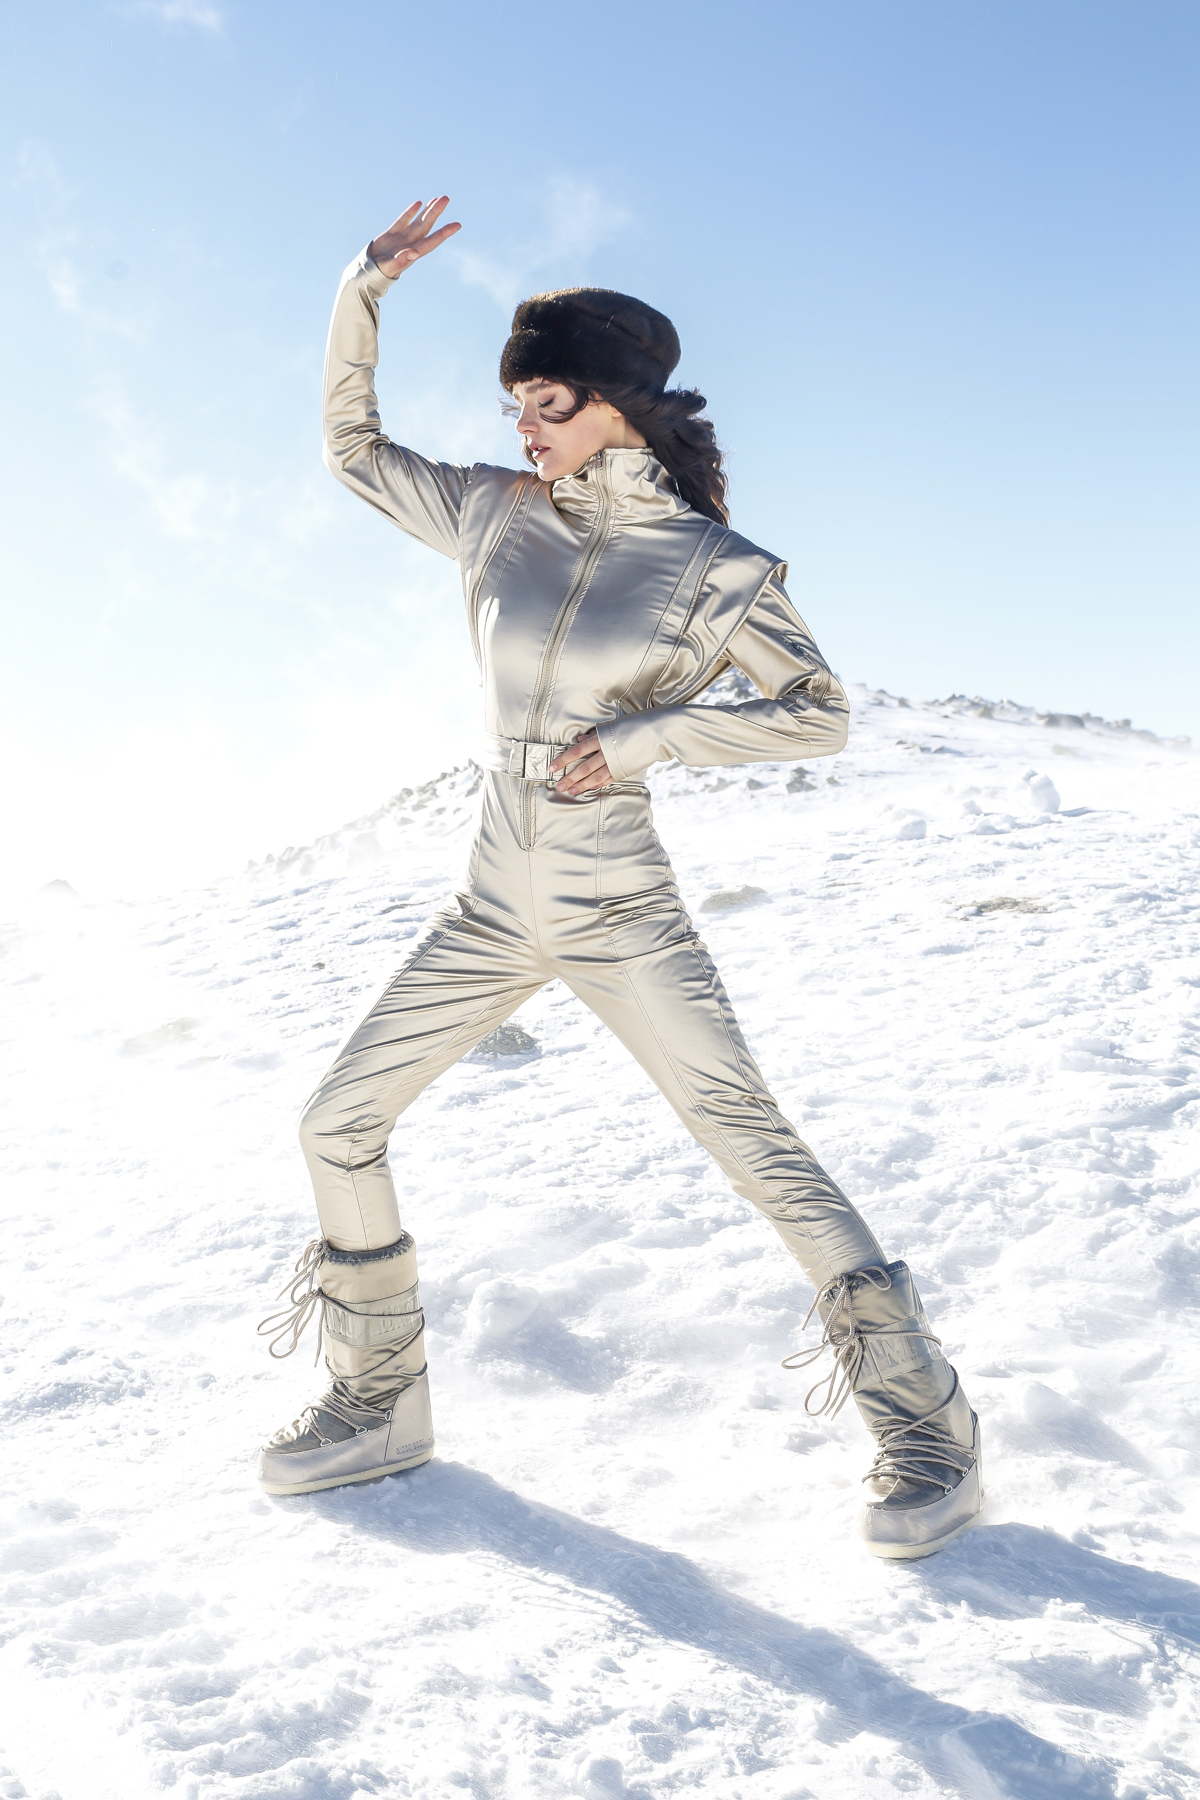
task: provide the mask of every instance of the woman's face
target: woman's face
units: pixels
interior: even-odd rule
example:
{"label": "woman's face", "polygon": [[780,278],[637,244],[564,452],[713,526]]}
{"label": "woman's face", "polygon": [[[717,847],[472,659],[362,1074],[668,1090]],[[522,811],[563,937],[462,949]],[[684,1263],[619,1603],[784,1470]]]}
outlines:
{"label": "woman's face", "polygon": [[612,405],[595,398],[571,418],[554,422],[576,403],[571,389],[550,380],[535,379],[513,385],[513,396],[520,409],[515,427],[526,443],[540,478],[548,483],[576,473],[599,449],[644,447],[646,441]]}

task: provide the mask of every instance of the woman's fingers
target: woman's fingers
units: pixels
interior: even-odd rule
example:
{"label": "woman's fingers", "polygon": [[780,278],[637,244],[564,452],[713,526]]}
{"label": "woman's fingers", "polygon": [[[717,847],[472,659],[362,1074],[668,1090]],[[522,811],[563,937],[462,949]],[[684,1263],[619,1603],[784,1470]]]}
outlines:
{"label": "woman's fingers", "polygon": [[414,220],[420,215],[424,203],[416,201],[403,211],[384,232],[380,233],[373,242],[380,246],[383,255],[390,254],[388,246],[401,244],[407,237]]}
{"label": "woman's fingers", "polygon": [[424,203],[417,203],[402,217],[405,221],[400,233],[408,246],[414,247],[427,237],[449,203],[449,196],[443,195]]}
{"label": "woman's fingers", "polygon": [[403,211],[388,229],[373,240],[369,248],[370,254],[385,273],[395,276],[419,257],[435,249],[461,228],[458,222],[448,224],[434,232],[433,228],[449,202],[448,196],[442,195],[428,202],[416,201]]}
{"label": "woman's fingers", "polygon": [[568,784],[559,783],[557,791],[564,794],[569,798],[577,798],[587,792],[598,791],[609,784],[611,777],[606,768],[605,769],[595,774],[587,776]]}
{"label": "woman's fingers", "polygon": [[422,210],[424,203],[419,200],[412,203],[397,218],[388,229],[387,235],[405,231]]}
{"label": "woman's fingers", "polygon": [[552,769],[558,770],[600,750],[597,730],[593,728],[569,745],[556,756],[551,764]]}
{"label": "woman's fingers", "polygon": [[426,233],[430,230],[445,209],[449,202],[449,195],[443,195],[430,200],[420,212],[414,228]]}
{"label": "woman's fingers", "polygon": [[442,227],[430,237],[420,243],[410,246],[406,253],[410,259],[428,254],[461,229],[460,222],[453,222]]}
{"label": "woman's fingers", "polygon": [[594,775],[586,777],[575,784],[565,786],[560,783],[557,790],[571,799],[577,799],[588,793],[597,792],[609,785],[612,779],[611,775],[606,768]]}
{"label": "woman's fingers", "polygon": [[594,728],[563,751],[553,761],[551,768],[560,772],[556,790],[570,798],[585,792],[595,791],[609,784],[612,778]]}

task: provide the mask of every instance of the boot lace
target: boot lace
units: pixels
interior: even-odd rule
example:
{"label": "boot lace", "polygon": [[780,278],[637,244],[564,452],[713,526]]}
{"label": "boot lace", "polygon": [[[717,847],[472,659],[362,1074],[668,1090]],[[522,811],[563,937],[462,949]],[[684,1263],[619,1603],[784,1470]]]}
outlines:
{"label": "boot lace", "polygon": [[[328,1246],[322,1237],[310,1241],[296,1264],[294,1279],[280,1291],[279,1298],[287,1297],[290,1303],[287,1307],[263,1320],[257,1327],[257,1335],[267,1336],[269,1353],[276,1359],[283,1359],[294,1353],[301,1337],[314,1313],[317,1317],[317,1341],[314,1368],[321,1355],[324,1319],[324,1296],[318,1284],[318,1277]],[[284,1349],[276,1348],[280,1343],[290,1338]],[[334,1410],[322,1401],[317,1403],[329,1410]]]}
{"label": "boot lace", "polygon": [[358,1436],[391,1422],[394,1401],[385,1408],[357,1400],[343,1381],[335,1380],[332,1387],[320,1398],[303,1409],[297,1422],[318,1437],[323,1448],[331,1445],[333,1440],[325,1436],[317,1422],[318,1412],[329,1414],[351,1427]]}
{"label": "boot lace", "polygon": [[[879,1448],[873,1464],[863,1480],[908,1480],[940,1484],[948,1495],[973,1466],[976,1460],[974,1450],[960,1444],[932,1422],[958,1393],[959,1383],[956,1371],[950,1396],[929,1412],[915,1421],[900,1420],[876,1432]],[[948,1483],[938,1469],[950,1469],[957,1479]]]}
{"label": "boot lace", "polygon": [[[883,1267],[870,1266],[844,1273],[818,1291],[801,1327],[806,1330],[821,1300],[831,1302],[820,1343],[813,1347],[793,1354],[782,1362],[784,1369],[797,1370],[811,1366],[828,1348],[833,1352],[833,1366],[826,1377],[816,1382],[804,1398],[805,1411],[811,1416],[836,1417],[852,1393],[866,1353],[866,1336],[921,1336],[940,1346],[941,1340],[929,1332],[911,1332],[899,1327],[863,1330],[853,1311],[853,1283],[866,1281],[880,1291],[891,1287],[891,1278]],[[823,1397],[816,1407],[810,1403],[823,1389]]]}

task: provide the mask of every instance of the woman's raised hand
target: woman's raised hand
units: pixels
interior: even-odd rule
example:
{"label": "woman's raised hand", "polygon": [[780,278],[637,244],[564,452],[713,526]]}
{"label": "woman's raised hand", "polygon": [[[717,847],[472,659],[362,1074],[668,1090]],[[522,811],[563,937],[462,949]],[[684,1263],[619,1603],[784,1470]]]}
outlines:
{"label": "woman's raised hand", "polygon": [[371,242],[369,252],[383,274],[391,278],[397,276],[419,259],[438,247],[462,228],[458,222],[449,223],[434,231],[433,227],[449,203],[449,196],[442,195],[427,203],[415,202],[398,217],[390,227]]}

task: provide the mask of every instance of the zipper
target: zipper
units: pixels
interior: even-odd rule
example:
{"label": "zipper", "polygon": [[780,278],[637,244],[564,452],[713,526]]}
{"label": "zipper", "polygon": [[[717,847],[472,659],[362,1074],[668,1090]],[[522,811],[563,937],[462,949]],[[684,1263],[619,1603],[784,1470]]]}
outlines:
{"label": "zipper", "polygon": [[[597,517],[545,645],[527,718],[527,733],[530,741],[541,743],[548,719],[553,683],[551,678],[575,612],[587,588],[609,533],[613,509],[612,487],[603,463],[603,452],[598,452],[589,477],[595,481],[599,495]],[[522,805],[525,847],[533,848],[533,783],[523,783]]]}

